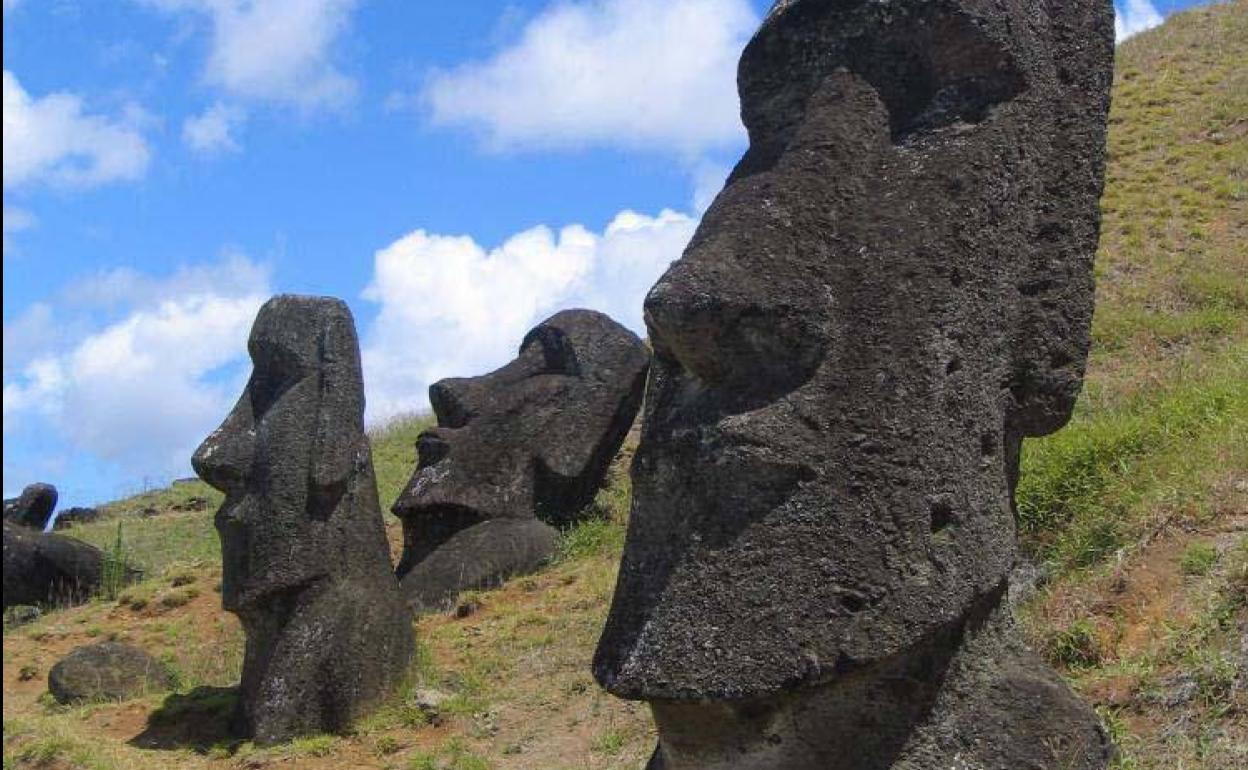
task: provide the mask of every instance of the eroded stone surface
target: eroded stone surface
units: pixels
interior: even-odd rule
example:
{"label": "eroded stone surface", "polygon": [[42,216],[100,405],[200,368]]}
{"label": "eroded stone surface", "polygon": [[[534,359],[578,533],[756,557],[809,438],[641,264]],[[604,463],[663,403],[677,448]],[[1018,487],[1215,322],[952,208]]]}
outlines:
{"label": "eroded stone surface", "polygon": [[4,500],[4,519],[20,525],[42,531],[51,517],[58,500],[58,493],[55,486],[41,482],[27,485],[18,498]]}
{"label": "eroded stone surface", "polygon": [[550,556],[555,544],[555,527],[575,520],[596,493],[639,408],[648,360],[644,344],[633,334],[603,314],[587,310],[566,310],[551,317],[527,333],[516,359],[500,369],[480,377],[447,379],[430,386],[430,399],[439,424],[419,437],[419,463],[414,475],[392,510],[404,522],[405,548],[398,570],[406,598],[417,612],[442,608],[461,590],[491,585],[510,575],[531,571]]}
{"label": "eroded stone surface", "polygon": [[[983,617],[995,617],[1016,554],[1012,495],[1022,438],[1052,432],[1066,423],[1080,387],[1088,349],[1113,40],[1112,5],[1106,0],[1046,4],[976,0],[790,0],[777,4],[743,54],[738,80],[750,146],[682,255],[646,299],[646,317],[654,350],[641,441],[633,468],[634,501],[617,593],[593,666],[600,682],[620,696],[652,701],[661,734],[655,768],[910,768],[963,756],[971,767],[1101,767],[1108,751],[1096,718],[1037,661],[1019,649],[1004,621],[964,667],[996,666],[995,705],[950,695]],[[916,744],[931,725],[986,718],[994,712],[1004,730],[996,742]],[[1083,747],[1067,764],[1012,765],[1008,748],[1070,739]],[[883,685],[900,675],[926,690],[936,711],[924,712]],[[838,722],[864,721],[851,756],[824,743]],[[1045,726],[1025,717],[1039,690],[1062,717]]]}
{"label": "eroded stone surface", "polygon": [[337,299],[282,295],[269,300],[259,311],[247,345],[255,368],[236,407],[196,451],[192,462],[200,477],[227,495],[215,518],[223,553],[222,604],[240,617],[247,636],[240,700],[239,729],[262,744],[275,743],[300,735],[344,730],[352,720],[390,691],[404,674],[414,646],[412,627],[391,568],[378,499],[369,443],[363,428],[364,398],[357,337],[349,308]]}
{"label": "eroded stone surface", "polygon": [[71,507],[58,513],[53,524],[53,530],[67,529],[82,524],[98,521],[102,517],[99,509],[91,507]]}
{"label": "eroded stone surface", "polygon": [[[83,602],[100,589],[105,577],[105,554],[97,548],[74,538],[58,534],[40,532],[5,520],[3,524],[3,606],[28,605],[45,605],[60,606]],[[118,581],[118,585],[131,582],[141,576],[137,570],[123,565],[114,565],[117,572],[112,578]]]}
{"label": "eroded stone surface", "polygon": [[173,677],[164,665],[142,649],[122,643],[107,641],[76,648],[55,664],[49,672],[48,681],[49,691],[58,703],[65,704],[120,700],[168,690],[173,684]]}

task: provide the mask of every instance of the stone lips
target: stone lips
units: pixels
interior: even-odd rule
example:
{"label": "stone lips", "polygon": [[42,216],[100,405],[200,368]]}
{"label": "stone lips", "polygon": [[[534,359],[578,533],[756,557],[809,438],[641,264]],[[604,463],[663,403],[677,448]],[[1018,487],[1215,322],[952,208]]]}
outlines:
{"label": "stone lips", "polygon": [[744,51],[739,72],[742,112],[752,142],[684,253],[646,297],[646,317],[654,350],[640,447],[633,465],[634,502],[615,600],[595,658],[594,673],[606,688],[622,697],[672,700],[745,699],[821,683],[898,655],[952,621],[1004,580],[1015,554],[1011,493],[1021,438],[1053,431],[1069,419],[1087,355],[1112,53],[1112,8],[1101,0],[1043,6],[1018,0],[1002,3],[955,0],[874,3],[798,1],[778,6]]}
{"label": "stone lips", "polygon": [[197,474],[227,496],[216,516],[223,552],[223,605],[240,616],[247,635],[238,728],[260,743],[273,743],[304,734],[340,731],[399,682],[413,653],[413,631],[390,564],[368,441],[363,428],[364,398],[357,337],[349,308],[337,299],[280,295],[268,301],[260,310],[247,345],[255,368],[238,404],[192,458]]}
{"label": "stone lips", "polygon": [[439,424],[418,439],[419,465],[392,511],[404,521],[405,550],[397,571],[409,602],[418,612],[442,607],[460,590],[494,584],[509,575],[533,570],[553,552],[556,526],[574,521],[593,498],[636,415],[643,392],[648,355],[643,342],[604,314],[587,310],[565,310],[540,323],[525,336],[516,359],[496,371],[478,377],[445,379],[430,387],[430,400]]}

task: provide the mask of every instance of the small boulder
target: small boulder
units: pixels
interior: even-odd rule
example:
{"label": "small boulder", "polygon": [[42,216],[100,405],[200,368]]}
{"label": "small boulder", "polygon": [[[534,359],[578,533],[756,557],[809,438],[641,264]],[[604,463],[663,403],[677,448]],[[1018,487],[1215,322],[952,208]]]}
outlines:
{"label": "small boulder", "polygon": [[202,496],[191,496],[185,500],[171,505],[170,510],[178,512],[197,512],[207,510],[211,504],[209,500]]}
{"label": "small boulder", "polygon": [[3,622],[6,627],[14,627],[28,624],[37,620],[42,616],[42,612],[37,606],[29,605],[13,605],[5,608],[3,615]]}
{"label": "small boulder", "polygon": [[20,525],[40,530],[44,529],[54,510],[58,499],[57,489],[53,485],[40,482],[26,486],[19,498],[5,500],[3,515],[4,519]]}
{"label": "small boulder", "polygon": [[141,649],[125,644],[106,641],[77,648],[55,664],[48,676],[49,690],[58,703],[67,704],[109,700],[123,700],[146,693],[170,689],[173,685],[173,678],[166,666]]}

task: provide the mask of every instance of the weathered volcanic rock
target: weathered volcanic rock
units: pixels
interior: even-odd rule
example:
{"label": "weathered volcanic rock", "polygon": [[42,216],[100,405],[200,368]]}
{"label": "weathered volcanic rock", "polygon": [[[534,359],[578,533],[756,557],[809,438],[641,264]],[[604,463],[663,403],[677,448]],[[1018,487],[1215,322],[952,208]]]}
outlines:
{"label": "weathered volcanic rock", "polygon": [[495,584],[507,576],[533,570],[551,555],[555,542],[555,527],[575,520],[594,496],[635,417],[640,404],[649,354],[637,336],[599,312],[569,309],[552,316],[525,335],[517,358],[499,370],[474,378],[442,380],[430,387],[430,398],[439,426],[423,433],[418,442],[419,463],[416,472],[392,510],[404,523],[405,547],[398,571],[408,603],[417,611],[440,609],[462,590]]}
{"label": "weathered volcanic rock", "polygon": [[[17,526],[6,520],[3,524],[3,606],[46,604],[74,604],[84,601],[99,589],[105,576],[105,556],[98,548],[73,538],[57,534],[39,532],[23,526]],[[118,565],[117,570],[126,569],[116,577],[120,582],[131,582],[141,574],[135,569]]]}
{"label": "weathered volcanic rock", "polygon": [[247,637],[238,714],[240,730],[263,745],[305,734],[343,731],[352,720],[387,694],[404,675],[415,645],[410,619],[391,568],[378,499],[369,443],[363,428],[364,398],[357,337],[350,312],[344,302],[328,298],[277,296],[262,306],[248,340],[254,371],[236,407],[196,451],[192,462],[200,477],[227,495],[215,518],[223,553],[222,604],[240,617]]}
{"label": "weathered volcanic rock", "polygon": [[895,769],[962,765],[979,768],[1100,768],[1108,761],[1109,745],[1093,713],[1017,642],[1001,604],[1016,551],[1012,499],[1022,438],[1057,431],[1068,419],[1081,385],[1088,347],[1113,38],[1110,0],[1035,3],[1024,0],[788,0],[776,4],[742,56],[738,80],[750,145],[686,250],[648,294],[646,316],[654,351],[639,449],[633,467],[634,501],[617,590],[593,668],[601,684],[622,697],[651,701],[661,737],[653,768]]}
{"label": "weathered volcanic rock", "polygon": [[68,704],[109,700],[121,700],[169,689],[175,681],[166,666],[141,649],[121,643],[106,641],[76,648],[55,664],[48,674],[49,691],[58,703]]}
{"label": "weathered volcanic rock", "polygon": [[60,512],[56,517],[53,524],[53,530],[66,529],[81,524],[97,521],[101,515],[99,509],[88,507],[71,507]]}
{"label": "weathered volcanic rock", "polygon": [[58,493],[56,487],[50,484],[38,482],[24,488],[19,498],[5,500],[3,516],[5,520],[37,530],[43,530],[51,517],[58,499]]}

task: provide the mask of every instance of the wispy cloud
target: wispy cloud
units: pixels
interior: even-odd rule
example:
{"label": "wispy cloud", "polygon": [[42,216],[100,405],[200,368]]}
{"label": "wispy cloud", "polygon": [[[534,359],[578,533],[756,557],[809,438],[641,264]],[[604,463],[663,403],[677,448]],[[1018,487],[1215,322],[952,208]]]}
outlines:
{"label": "wispy cloud", "polygon": [[[35,304],[25,314],[5,323],[3,404],[6,478],[11,461],[8,438],[15,433],[37,433],[43,442],[53,441],[67,453],[82,453],[138,476],[184,474],[194,445],[214,426],[236,395],[237,378],[219,376],[223,367],[241,366],[246,359],[246,336],[258,308],[269,293],[267,270],[235,254],[215,264],[186,268],[166,277],[152,277],[128,270],[105,272],[66,291],[59,302]],[[119,306],[121,313],[110,321],[72,334],[62,333],[65,328],[82,328],[82,307]]]}
{"label": "wispy cloud", "polygon": [[373,279],[364,296],[380,306],[376,320],[365,332],[364,362],[370,420],[428,407],[427,386],[442,377],[479,374],[510,360],[525,332],[544,317],[564,307],[596,308],[644,335],[641,301],[651,285],[684,248],[697,225],[695,218],[669,210],[650,216],[624,210],[600,233],[575,224],[556,231],[542,225],[513,235],[500,246],[487,250],[470,237],[439,235],[417,229],[375,254]]}
{"label": "wispy cloud", "polygon": [[[480,132],[487,145],[505,148],[612,146],[655,151],[676,151],[691,155],[739,142],[744,135],[739,116],[735,77],[738,54],[759,22],[748,0],[595,0],[583,3],[554,3],[526,24],[516,41],[488,58],[433,75],[421,97],[436,124],[466,126]],[[392,106],[405,100],[392,94]]]}
{"label": "wispy cloud", "polygon": [[247,116],[241,108],[217,102],[199,115],[190,117],[185,120],[182,127],[182,140],[194,152],[205,155],[211,155],[226,152],[238,152],[241,148],[235,135]]}
{"label": "wispy cloud", "polygon": [[1126,3],[1115,3],[1115,29],[1116,39],[1119,43],[1134,35],[1160,25],[1164,21],[1164,17],[1150,0],[1126,0]]}
{"label": "wispy cloud", "polygon": [[212,29],[210,52],[204,66],[204,80],[235,98],[281,103],[307,109],[342,106],[353,98],[358,87],[355,81],[340,71],[334,62],[333,47],[347,27],[357,0],[138,0],[145,4],[168,12],[191,13],[209,19]]}
{"label": "wispy cloud", "polygon": [[67,187],[91,187],[111,182],[138,179],[146,172],[151,154],[141,129],[151,116],[135,107],[118,119],[87,113],[79,96],[65,91],[38,97],[29,95],[11,70],[3,70],[3,185],[5,189],[41,183]]}

